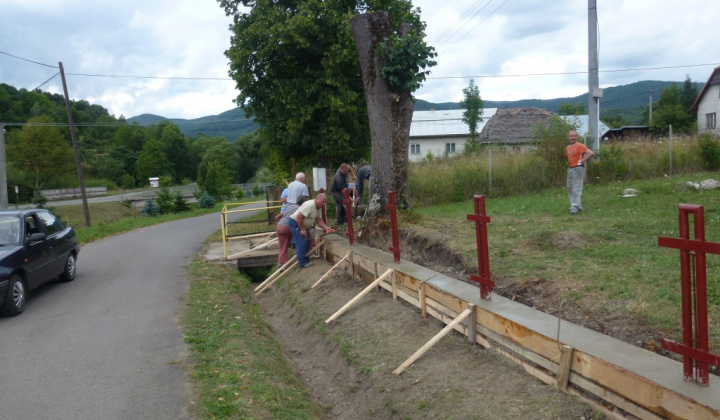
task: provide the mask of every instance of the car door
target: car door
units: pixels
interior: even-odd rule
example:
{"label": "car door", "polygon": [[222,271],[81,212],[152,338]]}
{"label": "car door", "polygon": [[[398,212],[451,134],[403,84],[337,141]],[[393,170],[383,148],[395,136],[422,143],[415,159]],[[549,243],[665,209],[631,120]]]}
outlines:
{"label": "car door", "polygon": [[38,218],[42,224],[46,234],[47,248],[51,252],[49,266],[50,276],[53,277],[58,275],[63,271],[66,258],[69,253],[73,248],[73,244],[70,239],[69,230],[53,214],[48,211],[37,211]]}
{"label": "car door", "polygon": [[[52,275],[52,263],[54,259],[53,250],[51,244],[46,240],[28,242],[24,245],[26,252],[25,266],[29,285],[31,289],[47,281]],[[24,219],[25,229],[25,240],[35,233],[45,233],[43,225],[35,213],[26,214]]]}

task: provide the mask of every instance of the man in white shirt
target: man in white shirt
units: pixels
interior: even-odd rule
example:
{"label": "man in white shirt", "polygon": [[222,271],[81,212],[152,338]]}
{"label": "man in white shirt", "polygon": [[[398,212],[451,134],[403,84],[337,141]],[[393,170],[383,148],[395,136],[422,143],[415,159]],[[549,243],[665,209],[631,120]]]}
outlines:
{"label": "man in white shirt", "polygon": [[308,188],[305,184],[305,174],[299,171],[296,175],[295,180],[288,185],[287,200],[287,204],[293,204],[297,203],[297,199],[301,196],[310,196]]}

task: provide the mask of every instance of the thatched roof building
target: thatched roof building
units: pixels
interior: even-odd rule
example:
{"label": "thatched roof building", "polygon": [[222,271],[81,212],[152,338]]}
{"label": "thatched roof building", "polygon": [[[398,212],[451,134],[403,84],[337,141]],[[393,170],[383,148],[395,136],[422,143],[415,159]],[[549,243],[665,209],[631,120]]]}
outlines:
{"label": "thatched roof building", "polygon": [[535,127],[539,124],[547,125],[554,113],[550,111],[538,108],[499,108],[496,112],[486,123],[480,133],[479,140],[484,143],[499,143],[507,145],[523,145],[533,141],[533,135]]}

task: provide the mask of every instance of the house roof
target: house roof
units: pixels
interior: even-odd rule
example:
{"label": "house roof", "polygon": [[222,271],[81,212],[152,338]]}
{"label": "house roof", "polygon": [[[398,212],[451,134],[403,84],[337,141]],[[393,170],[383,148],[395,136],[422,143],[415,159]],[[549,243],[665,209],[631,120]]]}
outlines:
{"label": "house roof", "polygon": [[550,111],[538,108],[500,108],[490,120],[488,120],[480,134],[480,141],[509,144],[518,143],[526,143],[532,138],[534,126],[538,124],[546,124],[554,114]]}
{"label": "house roof", "polygon": [[[463,109],[456,109],[452,110],[444,110],[414,111],[410,131],[410,138],[425,137],[452,136],[468,136],[470,133],[469,127],[462,120]],[[480,132],[485,124],[496,112],[497,108],[484,108],[482,117],[483,121],[478,123],[477,131]]]}
{"label": "house roof", "polygon": [[691,112],[696,113],[700,102],[702,98],[708,89],[712,84],[720,84],[720,65],[713,70],[713,71],[709,77],[708,80],[700,92],[698,96],[691,107]]}

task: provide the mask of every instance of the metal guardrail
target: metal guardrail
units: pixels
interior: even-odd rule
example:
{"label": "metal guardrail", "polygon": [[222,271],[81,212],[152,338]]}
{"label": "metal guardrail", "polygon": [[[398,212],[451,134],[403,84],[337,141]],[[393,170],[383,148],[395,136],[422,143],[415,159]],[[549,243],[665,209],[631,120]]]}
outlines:
{"label": "metal guardrail", "polygon": [[[223,247],[223,258],[227,260],[227,241],[231,238],[247,238],[258,233],[252,233],[237,235],[229,235],[228,230],[228,224],[233,223],[244,223],[242,222],[229,222],[228,216],[235,213],[256,212],[260,210],[267,210],[269,215],[272,209],[278,209],[282,207],[282,205],[272,205],[270,204],[281,203],[280,201],[256,201],[258,202],[240,203],[226,203],[223,207],[220,214],[221,216],[221,228]],[[265,204],[265,207],[258,207],[239,209],[233,210],[229,208],[233,207],[246,206],[253,204]]]}

